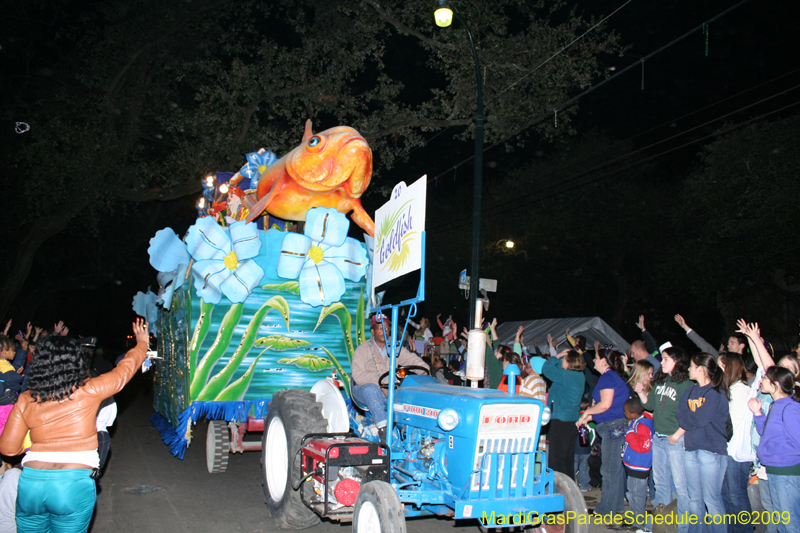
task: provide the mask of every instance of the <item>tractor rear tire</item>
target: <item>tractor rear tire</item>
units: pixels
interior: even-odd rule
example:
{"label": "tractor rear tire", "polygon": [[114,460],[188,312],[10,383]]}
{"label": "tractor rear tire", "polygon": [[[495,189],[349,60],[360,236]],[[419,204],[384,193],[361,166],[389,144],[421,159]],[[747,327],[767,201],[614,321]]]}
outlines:
{"label": "tractor rear tire", "polygon": [[209,473],[223,473],[227,470],[230,450],[230,432],[227,423],[223,420],[210,420],[208,426],[207,431],[206,452],[207,468]]}
{"label": "tractor rear tire", "polygon": [[287,389],[274,394],[270,403],[262,440],[262,480],[266,502],[273,517],[281,529],[304,529],[319,524],[319,517],[302,503],[300,490],[293,490],[292,485],[299,483],[301,476],[301,461],[298,455],[302,437],[310,433],[322,433],[326,431],[327,423],[322,414],[321,405],[317,403],[313,394],[307,391],[298,389]]}
{"label": "tractor rear tire", "polygon": [[566,518],[568,512],[575,512],[574,518],[565,524],[546,524],[532,529],[538,532],[549,533],[589,533],[589,517],[584,497],[577,484],[572,478],[558,471],[554,471],[555,492],[564,495],[565,501],[564,514]]}
{"label": "tractor rear tire", "polygon": [[382,481],[371,481],[362,486],[358,494],[355,505],[353,519],[353,533],[406,533],[406,523],[402,505],[394,488],[389,484]]}

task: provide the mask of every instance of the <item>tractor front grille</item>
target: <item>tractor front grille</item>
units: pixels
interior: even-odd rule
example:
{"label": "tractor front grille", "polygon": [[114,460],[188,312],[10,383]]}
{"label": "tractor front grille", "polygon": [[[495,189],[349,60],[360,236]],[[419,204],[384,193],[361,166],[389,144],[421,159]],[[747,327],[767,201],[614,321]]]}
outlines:
{"label": "tractor front grille", "polygon": [[540,414],[538,404],[494,404],[482,406],[470,491],[480,491],[488,497],[516,497],[529,496],[533,486]]}

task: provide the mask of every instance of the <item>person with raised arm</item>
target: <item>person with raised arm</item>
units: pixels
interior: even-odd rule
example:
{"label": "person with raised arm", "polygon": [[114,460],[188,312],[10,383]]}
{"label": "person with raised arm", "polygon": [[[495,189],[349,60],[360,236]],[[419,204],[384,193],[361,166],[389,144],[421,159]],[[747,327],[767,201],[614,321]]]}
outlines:
{"label": "person with raised arm", "polygon": [[781,517],[778,532],[795,533],[800,532],[800,452],[800,435],[797,430],[800,425],[800,393],[790,370],[777,366],[771,366],[766,372],[761,382],[761,390],[772,397],[773,403],[767,416],[762,412],[760,399],[754,398],[749,400],[748,406],[754,415],[755,424],[761,439],[757,452],[759,461],[765,466],[768,474],[767,482],[772,499],[773,510]]}
{"label": "person with raised arm", "polygon": [[137,343],[113,371],[91,379],[86,359],[77,341],[68,337],[51,336],[40,342],[28,369],[28,390],[21,394],[10,414],[0,439],[0,454],[11,456],[23,454],[25,438],[29,431],[32,444],[22,462],[24,468],[19,481],[16,509],[16,522],[19,531],[35,531],[86,532],[91,519],[96,499],[94,470],[99,468],[98,444],[96,426],[97,411],[103,400],[121,391],[139,369],[147,356],[149,337],[147,325],[141,318],[132,325]]}

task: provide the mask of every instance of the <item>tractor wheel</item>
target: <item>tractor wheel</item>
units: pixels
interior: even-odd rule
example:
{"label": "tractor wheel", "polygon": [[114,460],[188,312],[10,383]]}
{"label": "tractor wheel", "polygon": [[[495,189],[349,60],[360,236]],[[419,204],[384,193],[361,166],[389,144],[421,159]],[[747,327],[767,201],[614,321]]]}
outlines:
{"label": "tractor wheel", "polygon": [[371,481],[362,486],[358,494],[355,505],[353,521],[353,533],[406,533],[406,523],[402,506],[396,491],[390,484],[382,481]]}
{"label": "tractor wheel", "polygon": [[227,470],[230,448],[230,433],[227,423],[223,420],[210,420],[207,429],[206,452],[207,468],[209,473],[223,473]]}
{"label": "tractor wheel", "polygon": [[326,432],[327,424],[322,414],[320,404],[315,401],[314,395],[307,391],[296,389],[287,389],[274,394],[270,403],[262,440],[262,480],[266,502],[279,527],[283,529],[303,529],[319,524],[319,517],[303,504],[299,490],[293,490],[292,485],[300,482],[301,462],[298,453],[302,437],[310,433]]}
{"label": "tractor wheel", "polygon": [[584,497],[575,481],[568,476],[558,471],[554,471],[555,492],[564,495],[565,501],[564,513],[571,512],[575,512],[575,518],[571,519],[568,524],[546,524],[532,529],[540,533],[589,533],[589,519],[586,505]]}

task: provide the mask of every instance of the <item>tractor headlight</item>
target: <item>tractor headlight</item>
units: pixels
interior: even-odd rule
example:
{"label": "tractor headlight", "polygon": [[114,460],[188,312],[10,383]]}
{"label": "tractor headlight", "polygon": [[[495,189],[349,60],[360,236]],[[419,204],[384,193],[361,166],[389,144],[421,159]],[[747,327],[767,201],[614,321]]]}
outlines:
{"label": "tractor headlight", "polygon": [[437,421],[439,426],[445,431],[451,431],[458,425],[459,421],[459,416],[457,412],[453,409],[448,408],[441,411],[438,417]]}
{"label": "tractor headlight", "polygon": [[544,425],[548,424],[550,420],[551,416],[551,411],[549,407],[545,407],[542,412],[542,419],[541,424]]}

